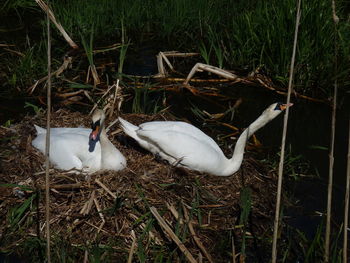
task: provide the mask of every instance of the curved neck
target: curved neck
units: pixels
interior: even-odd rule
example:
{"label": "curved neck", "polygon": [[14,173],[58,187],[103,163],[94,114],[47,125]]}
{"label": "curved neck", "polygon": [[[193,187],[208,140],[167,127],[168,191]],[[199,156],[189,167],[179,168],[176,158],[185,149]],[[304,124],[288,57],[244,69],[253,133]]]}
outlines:
{"label": "curved neck", "polygon": [[104,125],[100,128],[102,128],[100,134],[101,153],[102,160],[103,159],[102,155],[103,155],[105,151],[105,147],[109,147],[109,146],[111,143],[107,136],[106,131]]}
{"label": "curved neck", "polygon": [[223,172],[223,176],[228,176],[233,174],[237,171],[238,171],[242,163],[243,159],[244,152],[245,146],[249,138],[258,130],[268,123],[271,120],[267,119],[264,115],[262,115],[257,119],[247,128],[244,131],[240,136],[235,146],[234,152],[232,158],[227,160],[227,165]]}

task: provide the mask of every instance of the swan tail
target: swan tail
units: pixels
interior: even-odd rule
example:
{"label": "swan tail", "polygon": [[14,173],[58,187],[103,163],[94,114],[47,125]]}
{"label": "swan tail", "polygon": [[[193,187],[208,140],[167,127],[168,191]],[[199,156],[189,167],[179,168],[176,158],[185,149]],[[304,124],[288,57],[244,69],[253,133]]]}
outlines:
{"label": "swan tail", "polygon": [[46,133],[46,129],[42,128],[41,127],[34,124],[34,126],[36,130],[37,134],[42,134]]}
{"label": "swan tail", "polygon": [[119,117],[118,119],[119,119],[121,126],[124,132],[129,136],[138,141],[139,140],[138,136],[136,132],[139,128],[139,127],[134,125],[127,121]]}

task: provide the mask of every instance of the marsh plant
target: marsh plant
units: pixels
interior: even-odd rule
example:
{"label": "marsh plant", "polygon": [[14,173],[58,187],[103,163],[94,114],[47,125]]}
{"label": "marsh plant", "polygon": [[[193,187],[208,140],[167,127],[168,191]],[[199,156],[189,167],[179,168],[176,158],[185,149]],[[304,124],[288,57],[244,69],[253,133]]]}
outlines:
{"label": "marsh plant", "polygon": [[152,90],[152,84],[151,84],[147,82],[144,86],[133,87],[134,95],[133,94],[132,107],[132,112],[135,113],[155,114],[159,112],[163,107],[162,106],[162,98],[163,94],[162,91],[156,90]]}
{"label": "marsh plant", "polygon": [[[51,6],[58,20],[72,38],[79,41],[80,33],[83,46],[89,55],[89,45],[90,29],[93,29],[94,47],[122,42],[122,48],[120,52],[119,72],[122,68],[128,43],[138,44],[147,39],[162,46],[163,50],[195,51],[200,52],[205,63],[228,69],[244,69],[250,71],[260,67],[278,83],[286,87],[292,48],[296,4],[294,0],[280,1],[247,1],[234,3],[230,1],[196,0],[192,1],[180,0],[172,1],[168,0],[159,2],[155,0],[115,1],[108,0],[96,1],[90,0],[64,1],[52,0]],[[347,15],[347,1],[337,1],[337,14],[340,18],[338,26],[338,40],[339,57],[334,57],[334,46],[335,33],[329,1],[320,0],[303,1],[296,59],[295,86],[296,90],[304,94],[328,97],[335,76],[337,76],[340,89],[345,88],[349,85],[347,78],[349,71],[349,44],[350,37],[348,33],[349,21]],[[28,10],[36,9],[42,16],[37,16],[43,26],[45,22],[45,15],[30,1],[6,1],[0,12],[4,13],[15,11],[20,16]],[[54,54],[62,55],[62,46],[55,50],[60,45],[54,45]],[[334,59],[338,59],[338,72],[334,74],[333,63]],[[14,83],[20,77],[11,75],[10,82]],[[56,31],[52,36],[56,39],[62,39]],[[39,57],[33,57],[32,63],[40,62]],[[128,37],[124,37],[127,31]]]}

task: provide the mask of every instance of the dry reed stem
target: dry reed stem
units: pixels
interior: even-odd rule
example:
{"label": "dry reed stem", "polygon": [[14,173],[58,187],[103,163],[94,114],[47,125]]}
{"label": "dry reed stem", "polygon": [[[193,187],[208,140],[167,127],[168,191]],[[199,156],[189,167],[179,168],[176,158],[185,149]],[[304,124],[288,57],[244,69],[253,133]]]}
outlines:
{"label": "dry reed stem", "polygon": [[172,65],[165,54],[163,52],[159,52],[159,54],[166,63],[171,70],[173,71],[174,69]]}
{"label": "dry reed stem", "polygon": [[182,202],[182,206],[184,213],[185,219],[187,222],[189,229],[194,240],[197,245],[203,253],[210,263],[212,263],[214,262],[211,256],[207,251],[197,235],[195,231],[192,223],[189,217],[188,212],[186,208]]}
{"label": "dry reed stem", "polygon": [[174,206],[169,204],[170,203],[166,202],[166,205],[169,210],[175,218],[177,221],[178,219],[179,224],[181,225],[185,224],[184,223],[182,219],[179,215],[179,214]]}
{"label": "dry reed stem", "polygon": [[[106,115],[110,118],[111,118],[115,110],[115,107],[116,101],[118,97],[119,93],[119,88],[120,90],[119,84],[120,80],[118,79],[117,78],[117,83],[113,86],[115,86],[115,91],[112,99],[112,103],[109,103],[109,110]],[[119,113],[120,107],[116,108],[118,109],[118,113]],[[110,128],[110,126],[107,127]]]}
{"label": "dry reed stem", "polygon": [[46,129],[47,127],[45,146],[45,166],[46,164],[45,171],[45,200],[46,234],[46,250],[47,262],[49,263],[51,262],[50,231],[50,174],[50,162],[49,158],[50,158],[49,154],[50,150],[50,132],[51,110],[51,52],[51,40],[50,23],[50,19],[49,8],[46,9],[47,19],[47,63],[48,61],[47,68],[48,74],[47,78],[48,82],[47,89],[47,116]]}
{"label": "dry reed stem", "polygon": [[[150,239],[156,241],[154,242],[158,245],[162,245],[164,243],[151,231],[153,230],[149,230],[148,232],[149,236]],[[145,223],[141,223],[140,222],[139,227],[143,232],[145,230],[146,226],[146,224]],[[130,217],[134,220],[132,221],[139,220],[139,218],[135,215],[134,214],[130,214],[129,217]]]}
{"label": "dry reed stem", "polygon": [[329,173],[327,195],[327,203],[326,226],[325,238],[324,251],[324,261],[327,263],[329,262],[330,236],[331,236],[331,220],[332,200],[333,178],[334,156],[335,129],[336,121],[337,94],[338,85],[337,82],[337,63],[338,49],[336,39],[337,41],[337,37],[338,32],[337,27],[337,23],[339,22],[339,18],[337,17],[336,12],[335,2],[336,1],[332,0],[332,14],[334,25],[335,34],[334,45],[335,49],[334,64],[335,77],[334,88],[333,103],[332,112],[331,137],[329,159]]}
{"label": "dry reed stem", "polygon": [[[72,57],[65,57],[62,65],[55,71],[50,75],[55,75],[57,77],[71,65],[72,61]],[[47,80],[48,78],[48,76],[46,76],[36,81],[35,84],[28,88],[27,91],[31,94],[33,93],[37,86],[39,84]]]}
{"label": "dry reed stem", "polygon": [[[104,93],[94,105],[92,109],[90,111],[89,115],[91,115],[98,106],[98,105],[104,97],[106,97],[109,93],[115,86],[115,84],[114,84],[110,86],[109,86],[107,90],[107,91],[104,92]],[[103,109],[103,110],[107,109],[105,108],[108,107],[108,105],[106,105]]]}
{"label": "dry reed stem", "polygon": [[[286,138],[288,122],[289,112],[289,107],[287,107],[284,117],[283,133],[282,134],[281,150],[279,166],[278,175],[278,180],[276,202],[274,228],[273,236],[272,253],[271,261],[274,263],[277,261],[277,247],[278,231],[280,223],[280,216],[281,194],[282,188],[283,172]],[[298,35],[299,24],[300,20],[301,12],[300,8],[301,4],[301,0],[298,0],[298,5],[297,10],[295,27],[294,36],[293,51],[291,61],[289,78],[287,100],[286,104],[289,104],[292,90],[292,86],[294,73],[294,66],[295,62],[296,50]]]}
{"label": "dry reed stem", "polygon": [[105,220],[103,215],[102,210],[96,198],[93,199],[93,200],[96,208],[100,217],[103,223],[104,221],[105,223]]}
{"label": "dry reed stem", "polygon": [[197,263],[197,262],[190,252],[186,247],[176,235],[173,231],[161,216],[156,208],[152,206],[150,209],[151,212],[157,220],[159,224],[171,238],[176,244],[186,257],[191,263]]}
{"label": "dry reed stem", "polygon": [[35,0],[38,4],[47,14],[49,19],[54,23],[57,28],[61,33],[65,39],[73,49],[77,49],[78,47],[78,46],[70,37],[66,32],[60,23],[58,23],[54,15],[54,14],[45,2],[41,0]]}
{"label": "dry reed stem", "polygon": [[196,72],[201,72],[204,70],[213,73],[230,80],[233,81],[238,81],[240,80],[238,76],[232,73],[222,69],[209,65],[201,63],[197,63],[191,70],[183,84],[187,86],[189,82],[193,76]]}
{"label": "dry reed stem", "polygon": [[234,237],[232,234],[232,263],[236,263],[236,251],[234,241]]}
{"label": "dry reed stem", "polygon": [[87,76],[86,79],[86,83],[90,82],[89,81],[90,72],[91,72],[94,83],[94,87],[95,87],[99,84],[101,83],[101,82],[98,75],[96,67],[93,63],[92,65],[89,65],[88,70]]}
{"label": "dry reed stem", "polygon": [[89,262],[88,257],[88,252],[86,249],[84,253],[84,258],[83,263],[88,263]]}
{"label": "dry reed stem", "polygon": [[129,252],[128,261],[126,262],[131,263],[132,263],[133,256],[135,251],[136,243],[136,239],[137,241],[136,236],[134,230],[131,230],[131,232],[132,244]]}
{"label": "dry reed stem", "polygon": [[118,197],[112,192],[111,193],[111,189],[110,191],[109,188],[105,185],[98,179],[96,177],[95,181],[98,185],[102,187],[105,191],[115,199]]}
{"label": "dry reed stem", "polygon": [[345,204],[344,211],[344,218],[343,237],[343,262],[347,262],[347,254],[348,244],[347,246],[348,240],[348,220],[349,206],[349,202],[350,182],[350,117],[349,120],[349,126],[348,145],[347,162],[347,166],[346,185]]}
{"label": "dry reed stem", "polygon": [[182,53],[175,51],[167,51],[165,52],[158,52],[160,53],[156,56],[157,60],[158,74],[157,74],[153,77],[158,78],[164,78],[167,76],[167,72],[164,66],[163,60],[164,61],[165,61],[169,68],[174,72],[176,72],[173,67],[168,58],[169,57],[186,57],[199,55],[199,53]]}
{"label": "dry reed stem", "polygon": [[[241,83],[247,85],[251,85],[261,87],[261,86],[274,92],[280,95],[287,96],[288,93],[278,89],[274,87],[271,81],[262,80],[260,76],[250,76],[248,77],[240,77],[234,81],[227,79],[191,79],[191,82],[204,83],[224,83],[229,82],[233,84],[237,83]],[[297,98],[301,98],[306,100],[325,104],[330,105],[329,100],[319,99],[306,96],[307,95],[300,94],[293,90],[293,95]],[[208,96],[223,97],[227,97],[218,93],[216,89],[210,88],[215,91],[210,92],[198,90],[192,93],[196,95],[197,94]],[[182,86],[171,85],[166,86],[162,86],[150,88],[153,90],[161,88],[167,90],[174,90],[176,91],[183,88]],[[181,78],[167,78],[164,80],[171,82],[183,82],[187,79]],[[193,91],[195,89],[192,87]],[[187,86],[184,88],[188,88]]]}

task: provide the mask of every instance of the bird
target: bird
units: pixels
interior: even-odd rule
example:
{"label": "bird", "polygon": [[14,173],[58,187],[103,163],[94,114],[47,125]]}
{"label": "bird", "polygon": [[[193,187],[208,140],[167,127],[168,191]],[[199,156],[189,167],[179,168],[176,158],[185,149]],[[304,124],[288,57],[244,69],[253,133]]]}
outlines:
{"label": "bird", "polygon": [[[103,111],[97,108],[92,115],[92,122],[91,129],[87,128],[50,128],[50,152],[49,157],[55,168],[63,170],[70,170],[74,168],[88,174],[94,173],[99,170],[111,170],[118,171],[124,169],[126,166],[126,160],[122,153],[114,146],[108,138],[106,132],[104,125],[105,121],[105,115]],[[46,138],[46,130],[34,124],[37,134],[36,138],[32,141],[32,145],[40,151],[40,152],[45,153]]]}
{"label": "bird", "polygon": [[232,175],[239,170],[243,160],[244,151],[247,140],[251,136],[258,130],[275,118],[288,107],[292,106],[292,103],[285,104],[278,102],[272,104],[264,110],[262,114],[252,123],[246,128],[237,141],[232,158],[228,159],[214,140],[196,127],[188,123],[180,121],[153,121],[144,123],[138,126],[134,125],[120,117],[118,118],[122,129],[126,134],[136,140],[140,146],[167,161],[172,165],[218,176],[228,176]]}

